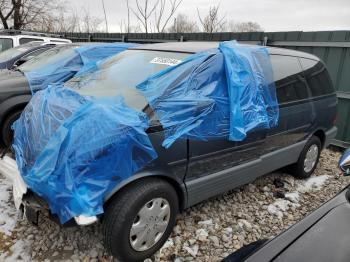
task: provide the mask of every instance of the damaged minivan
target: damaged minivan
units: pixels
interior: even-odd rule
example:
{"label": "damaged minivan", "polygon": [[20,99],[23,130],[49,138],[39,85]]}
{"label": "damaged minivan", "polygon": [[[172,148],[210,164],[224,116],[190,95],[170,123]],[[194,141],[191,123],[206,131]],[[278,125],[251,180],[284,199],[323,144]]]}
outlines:
{"label": "damaged minivan", "polygon": [[0,163],[0,172],[13,179],[15,207],[23,210],[28,219],[37,224],[39,212],[46,208],[62,224],[89,225],[98,221],[103,222],[105,246],[119,261],[141,261],[149,257],[161,248],[171,233],[179,212],[200,202],[252,181],[258,177],[286,166],[299,178],[307,178],[315,171],[322,148],[327,147],[338,131],[335,126],[337,99],[329,74],[323,62],[313,55],[291,50],[231,43],[184,42],[145,45],[134,47],[115,56],[100,64],[98,70],[74,77],[62,86],[52,86],[35,94],[18,121],[14,124],[15,138],[13,147],[16,155],[16,163],[7,156]]}

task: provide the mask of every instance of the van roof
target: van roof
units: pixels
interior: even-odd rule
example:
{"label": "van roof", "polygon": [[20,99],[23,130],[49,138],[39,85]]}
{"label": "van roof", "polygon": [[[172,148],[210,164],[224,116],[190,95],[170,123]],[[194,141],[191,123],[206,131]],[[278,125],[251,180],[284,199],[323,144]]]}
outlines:
{"label": "van roof", "polygon": [[[215,48],[218,48],[220,42],[165,42],[167,43],[146,44],[130,48],[131,49],[149,50],[160,51],[176,52],[185,53],[196,53]],[[267,46],[268,50],[270,54],[274,54],[291,56],[302,57],[315,60],[319,60],[319,58],[313,55],[303,52],[293,50],[289,49],[272,47]]]}

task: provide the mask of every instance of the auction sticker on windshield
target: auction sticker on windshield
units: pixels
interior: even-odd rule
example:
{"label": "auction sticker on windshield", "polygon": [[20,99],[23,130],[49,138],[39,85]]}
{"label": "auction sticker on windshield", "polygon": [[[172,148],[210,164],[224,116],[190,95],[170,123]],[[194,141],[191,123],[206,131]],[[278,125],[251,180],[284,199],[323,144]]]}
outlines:
{"label": "auction sticker on windshield", "polygon": [[159,64],[173,66],[180,64],[183,61],[181,60],[171,58],[161,57],[156,57],[150,61],[150,63],[155,64]]}

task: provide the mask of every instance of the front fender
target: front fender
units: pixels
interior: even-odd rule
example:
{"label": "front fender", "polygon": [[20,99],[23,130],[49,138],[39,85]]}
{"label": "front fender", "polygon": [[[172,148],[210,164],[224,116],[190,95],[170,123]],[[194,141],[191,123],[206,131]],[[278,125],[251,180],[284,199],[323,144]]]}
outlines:
{"label": "front fender", "polygon": [[176,178],[175,176],[164,170],[144,170],[140,172],[139,172],[124,180],[120,183],[112,190],[110,192],[105,198],[105,203],[109,200],[118,192],[124,187],[129,185],[138,180],[151,177],[156,177],[167,180],[169,182],[174,186],[179,196],[180,200],[180,205],[181,209],[184,209],[187,205],[187,192],[185,184],[181,180]]}
{"label": "front fender", "polygon": [[3,121],[5,116],[14,109],[17,108],[21,108],[26,106],[29,102],[32,97],[31,95],[18,95],[20,96],[15,96],[5,100],[5,101],[0,104],[0,124]]}

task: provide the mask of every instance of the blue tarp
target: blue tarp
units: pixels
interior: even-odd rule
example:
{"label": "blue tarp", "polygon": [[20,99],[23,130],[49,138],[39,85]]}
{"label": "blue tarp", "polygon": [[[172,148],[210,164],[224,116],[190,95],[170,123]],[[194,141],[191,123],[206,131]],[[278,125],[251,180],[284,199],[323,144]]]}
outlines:
{"label": "blue tarp", "polygon": [[36,93],[18,121],[14,125],[15,136],[13,146],[16,155],[16,159],[21,175],[31,190],[41,196],[48,202],[51,212],[59,216],[61,224],[76,216],[82,215],[91,216],[103,213],[103,205],[106,194],[122,181],[135,173],[157,157],[152,145],[145,131],[148,126],[148,119],[144,113],[136,111],[126,106],[121,97],[101,99],[86,98],[68,89],[54,86]]}
{"label": "blue tarp", "polygon": [[152,76],[142,83],[137,86],[146,98],[159,119],[165,131],[165,140],[163,144],[166,148],[170,147],[177,139],[185,137],[192,139],[204,140],[225,137],[228,139],[229,133],[229,103],[224,61],[223,55],[217,50],[211,50],[211,51],[195,54],[189,57],[180,64],[176,66],[168,68]]}
{"label": "blue tarp", "polygon": [[74,76],[83,74],[89,71],[98,69],[98,63],[131,47],[135,46],[135,44],[127,43],[107,43],[103,44],[99,43],[94,44],[90,43],[88,44],[74,48],[72,55],[64,56],[57,61],[50,63],[44,65],[38,69],[33,71],[25,72],[25,75],[28,81],[32,93],[45,88],[50,84],[62,83],[68,80]]}
{"label": "blue tarp", "polygon": [[269,129],[278,125],[279,113],[279,108],[277,99],[272,67],[268,51],[266,47],[253,46],[247,45],[241,45],[234,41],[229,42],[221,42],[219,48],[225,58],[225,64],[230,104],[230,140],[237,141],[244,140],[249,131],[261,129]]}
{"label": "blue tarp", "polygon": [[267,49],[263,47],[240,45],[233,41],[220,43],[219,49],[207,51],[190,56],[181,64],[164,70],[148,78],[137,87],[144,95],[155,112],[165,130],[165,140],[162,146],[169,148],[177,139],[182,138],[205,140],[219,138],[225,138],[235,141],[243,141],[249,131],[272,128],[278,124],[279,112],[271,64]]}

